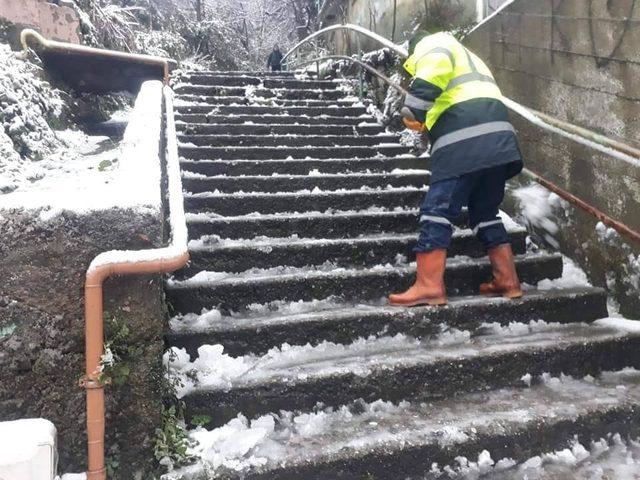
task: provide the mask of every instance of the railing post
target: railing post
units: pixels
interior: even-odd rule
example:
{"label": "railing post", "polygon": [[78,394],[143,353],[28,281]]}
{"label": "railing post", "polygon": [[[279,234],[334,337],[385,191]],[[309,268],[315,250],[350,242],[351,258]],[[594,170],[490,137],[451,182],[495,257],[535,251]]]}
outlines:
{"label": "railing post", "polygon": [[[320,64],[319,59],[317,62],[316,60],[316,65],[317,79],[319,80],[323,79],[321,77],[320,68]],[[314,45],[316,56],[317,59],[319,56],[318,42],[316,41],[315,40]]]}
{"label": "railing post", "polygon": [[[359,97],[362,101],[364,97],[364,73],[362,69],[359,69]],[[361,63],[364,55],[363,54],[361,46],[361,41],[359,35],[356,35],[357,46],[358,54],[358,58]]]}

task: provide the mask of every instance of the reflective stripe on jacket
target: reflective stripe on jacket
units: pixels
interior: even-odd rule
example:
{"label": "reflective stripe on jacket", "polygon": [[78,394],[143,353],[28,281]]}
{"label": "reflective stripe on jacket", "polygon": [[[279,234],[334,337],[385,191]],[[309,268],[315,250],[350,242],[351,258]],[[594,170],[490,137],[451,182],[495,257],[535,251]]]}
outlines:
{"label": "reflective stripe on jacket", "polygon": [[423,38],[403,66],[413,78],[405,103],[429,131],[432,143],[432,181],[444,179],[503,164],[514,163],[514,175],[522,168],[521,156],[513,128],[509,120],[507,109],[501,101],[502,95],[490,70],[482,60],[467,49],[449,33],[440,33]]}

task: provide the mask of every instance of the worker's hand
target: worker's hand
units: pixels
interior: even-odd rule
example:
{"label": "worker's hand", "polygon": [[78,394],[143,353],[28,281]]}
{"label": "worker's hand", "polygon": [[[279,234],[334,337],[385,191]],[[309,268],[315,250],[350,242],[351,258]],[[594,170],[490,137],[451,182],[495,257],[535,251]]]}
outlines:
{"label": "worker's hand", "polygon": [[403,117],[402,120],[404,124],[408,129],[421,133],[425,130],[425,125],[417,120],[416,120],[405,117]]}

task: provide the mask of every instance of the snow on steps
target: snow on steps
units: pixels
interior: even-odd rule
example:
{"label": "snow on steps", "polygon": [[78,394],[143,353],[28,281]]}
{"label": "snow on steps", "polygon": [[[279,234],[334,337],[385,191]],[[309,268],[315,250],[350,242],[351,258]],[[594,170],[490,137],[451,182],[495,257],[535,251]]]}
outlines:
{"label": "snow on steps", "polygon": [[255,211],[244,215],[223,216],[210,213],[188,213],[186,217],[190,238],[196,238],[200,236],[216,234],[224,238],[247,238],[258,233],[265,236],[282,237],[299,233],[318,238],[333,238],[391,231],[400,233],[415,232],[418,210],[406,209],[402,206],[392,208],[370,207],[359,210],[343,210],[332,208],[323,211],[311,210],[300,212],[285,211],[272,214],[264,214]]}
{"label": "snow on steps", "polygon": [[328,190],[355,190],[364,187],[374,188],[384,185],[398,188],[403,187],[412,187],[419,188],[424,187],[430,175],[430,171],[404,171],[400,170],[389,173],[371,173],[359,172],[348,174],[322,174],[312,171],[310,175],[279,175],[229,176],[225,175],[213,176],[192,175],[183,173],[183,184],[185,191],[192,193],[209,192],[218,190],[225,192],[246,191],[250,192],[277,193],[288,189],[294,191],[319,189],[323,191]]}
{"label": "snow on steps", "polygon": [[[524,458],[558,446],[575,434],[603,436],[611,428],[623,433],[636,428],[640,373],[606,374],[600,381],[545,378],[530,389],[514,388],[545,372],[582,375],[640,365],[640,336],[634,323],[596,319],[608,316],[605,292],[589,287],[568,262],[566,266],[559,255],[525,253],[525,231],[508,220],[522,280],[533,285],[522,300],[469,297],[490,274],[488,260],[475,258],[481,253],[468,230],[457,230],[447,272],[451,304],[444,308],[393,309],[383,305],[383,296],[412,282],[409,247],[415,234],[417,212],[429,175],[396,169],[425,169],[424,159],[408,156],[409,148],[392,144],[364,107],[292,107],[295,101],[349,104],[351,94],[343,83],[247,73],[209,73],[186,75],[177,90],[192,105],[176,115],[185,144],[181,148],[187,214],[193,263],[167,283],[167,295],[175,313],[166,342],[174,347],[173,366],[183,379],[187,416],[213,414],[210,425],[232,422],[210,433],[200,429],[191,433],[198,442],[192,452],[208,465],[193,467],[183,478],[393,479],[424,476],[434,462],[449,464],[460,454],[474,458],[486,448],[496,457]],[[284,106],[198,105],[203,100],[188,95],[220,96],[220,103],[265,103],[262,98],[283,99]],[[409,404],[407,399],[432,402]]]}
{"label": "snow on steps", "polygon": [[341,106],[322,107],[280,106],[242,105],[220,105],[216,106],[208,105],[196,105],[175,106],[175,111],[179,114],[200,114],[232,116],[237,115],[264,115],[315,116],[326,115],[332,117],[338,117],[342,116],[355,117],[366,115],[366,108],[363,106]]}
{"label": "snow on steps", "polygon": [[408,155],[394,158],[354,158],[342,159],[338,158],[320,159],[292,159],[232,160],[195,160],[181,159],[181,166],[183,171],[213,176],[218,175],[236,176],[259,175],[263,176],[284,175],[306,175],[317,172],[325,174],[350,173],[364,172],[368,174],[390,172],[397,169],[404,169],[415,170],[424,168],[424,159]]}
{"label": "snow on steps", "polygon": [[348,98],[345,92],[338,90],[326,90],[309,88],[307,89],[294,89],[290,88],[274,89],[267,89],[259,87],[246,87],[193,85],[187,84],[180,84],[174,88],[176,92],[181,95],[232,97],[246,96],[248,92],[252,98],[305,100],[303,99],[320,100],[337,100]]}
{"label": "snow on steps", "polygon": [[282,124],[305,125],[348,125],[355,126],[363,124],[371,124],[376,120],[369,115],[351,116],[342,116],[328,115],[325,110],[321,115],[310,116],[307,114],[301,114],[297,115],[285,114],[279,111],[281,113],[263,114],[237,113],[230,115],[221,114],[216,112],[202,113],[176,113],[176,118],[178,125],[182,124],[199,123],[222,124]]}
{"label": "snow on steps", "polygon": [[[276,76],[289,77],[307,77],[311,78],[315,75],[310,72],[303,73],[291,71],[262,71],[258,72],[252,71],[225,71],[223,74],[227,76],[249,76],[270,77]],[[193,80],[198,77],[202,77],[217,76],[221,75],[221,71],[204,70],[200,70],[196,72],[186,72],[180,77]]]}
{"label": "snow on steps", "polygon": [[322,107],[363,105],[358,98],[354,99],[350,97],[346,97],[329,99],[299,99],[255,96],[247,97],[243,96],[221,95],[223,96],[211,95],[181,95],[181,101],[178,105],[182,106],[195,105],[208,105],[212,106],[221,105],[256,105],[279,106]]}
{"label": "snow on steps", "polygon": [[329,146],[370,146],[389,145],[400,146],[400,137],[395,134],[383,134],[375,136],[341,136],[319,135],[260,135],[254,134],[246,135],[234,134],[216,135],[179,135],[179,147],[199,146],[204,147],[211,147],[234,146],[238,147],[261,146],[269,147],[296,146],[304,147]]}
{"label": "snow on steps", "polygon": [[365,187],[355,190],[322,191],[316,187],[312,190],[303,190],[288,192],[236,192],[232,193],[210,192],[205,192],[194,194],[185,194],[185,208],[187,212],[210,212],[222,215],[237,215],[254,213],[269,214],[288,212],[293,206],[302,212],[319,210],[345,210],[349,208],[364,209],[371,206],[375,206],[390,209],[407,205],[419,205],[426,192],[427,188],[405,187],[390,187],[382,189],[377,189]]}
{"label": "snow on steps", "polygon": [[471,297],[452,298],[449,305],[443,308],[421,307],[410,309],[399,309],[380,304],[349,304],[332,299],[307,302],[276,302],[264,305],[249,306],[248,311],[223,315],[218,310],[204,310],[200,313],[181,314],[171,319],[171,330],[167,334],[168,343],[177,348],[184,348],[194,360],[201,345],[224,345],[226,353],[230,355],[262,354],[273,348],[286,344],[294,345],[317,344],[325,341],[343,344],[348,344],[361,337],[384,334],[392,336],[401,333],[420,338],[438,334],[443,326],[476,332],[483,323],[498,323],[508,325],[517,322],[543,321],[561,323],[588,323],[607,316],[605,290],[585,287],[550,291],[530,290],[521,301],[513,302],[499,297],[486,299]]}
{"label": "snow on steps", "polygon": [[330,80],[320,80],[310,79],[310,80],[290,78],[262,78],[255,76],[212,75],[208,76],[198,76],[192,75],[188,82],[195,85],[220,86],[230,86],[234,87],[241,86],[261,86],[267,89],[309,89],[334,90],[338,88],[341,82]]}
{"label": "snow on steps", "polygon": [[246,124],[242,125],[226,124],[205,124],[180,124],[179,131],[185,134],[218,135],[228,134],[245,135],[285,135],[296,134],[319,135],[338,135],[342,136],[365,135],[376,135],[385,131],[381,125],[358,125],[351,128],[346,128],[340,125],[289,125],[267,124]]}
{"label": "snow on steps", "polygon": [[[370,267],[381,264],[404,262],[415,258],[413,251],[417,238],[416,233],[385,233],[346,238],[331,239],[323,238],[301,238],[296,235],[284,238],[262,237],[251,239],[222,239],[216,236],[201,238],[190,243],[191,264],[182,273],[192,275],[202,270],[240,272],[253,267],[264,268],[274,265],[301,267],[331,262],[339,267]],[[449,251],[450,256],[466,255],[472,257],[484,257],[484,249],[469,229],[454,231],[453,243]],[[515,253],[523,255],[526,251],[526,242],[527,232],[523,227],[510,232]]]}
{"label": "snow on steps", "polygon": [[[276,267],[266,270],[254,269],[237,274],[204,271],[186,280],[170,280],[167,287],[167,295],[175,310],[182,313],[198,312],[203,308],[218,306],[223,309],[235,311],[240,310],[253,303],[265,303],[277,300],[309,300],[338,295],[345,299],[364,302],[378,299],[391,289],[400,290],[409,286],[415,273],[414,268],[405,266],[382,265],[361,269],[339,268],[329,263],[324,265],[303,268],[287,267]],[[446,279],[447,287],[451,295],[463,295],[475,293],[479,284],[491,275],[491,268],[487,259],[453,258],[448,261]],[[553,279],[562,276],[562,256],[549,254],[519,256],[516,260],[518,271],[523,281],[532,284],[546,278]]]}
{"label": "snow on steps", "polygon": [[494,460],[507,458],[524,460],[544,452],[563,448],[571,444],[576,433],[583,443],[607,437],[613,427],[622,435],[637,436],[640,417],[640,373],[631,370],[580,379],[543,375],[529,388],[507,388],[426,403],[393,403],[379,401],[300,414],[284,412],[249,422],[241,416],[211,433],[199,428],[191,436],[199,442],[192,452],[209,460],[208,469],[201,464],[165,475],[162,480],[196,480],[227,479],[266,480],[295,479],[316,480],[339,479],[360,480],[366,478],[393,480],[408,478],[423,478],[436,462],[440,466],[456,464],[456,457],[476,458],[486,450]]}
{"label": "snow on steps", "polygon": [[629,366],[640,367],[640,334],[604,325],[564,324],[548,324],[541,321],[504,327],[496,323],[485,325],[485,333],[474,337],[469,331],[446,330],[441,334],[420,340],[403,334],[392,336],[361,338],[347,345],[324,342],[316,346],[290,346],[286,344],[261,356],[251,354],[234,358],[226,355],[221,345],[204,345],[198,349],[198,357],[192,361],[182,352],[173,349],[173,360],[166,359],[171,374],[182,381],[177,394],[186,404],[189,415],[209,415],[212,419],[208,425],[221,425],[241,413],[249,418],[282,410],[309,411],[319,404],[335,407],[361,399],[368,401],[382,400],[397,402],[410,399],[425,401],[472,392],[517,385],[525,375],[540,375],[546,372],[579,376],[596,375],[603,370],[616,370]]}
{"label": "snow on steps", "polygon": [[240,146],[220,147],[179,146],[180,156],[190,159],[276,159],[299,158],[339,158],[358,157],[362,158],[383,157],[392,157],[398,155],[406,155],[411,150],[407,147],[396,144],[381,144],[373,146],[319,146],[307,145],[295,147],[282,146],[274,147],[244,147]]}

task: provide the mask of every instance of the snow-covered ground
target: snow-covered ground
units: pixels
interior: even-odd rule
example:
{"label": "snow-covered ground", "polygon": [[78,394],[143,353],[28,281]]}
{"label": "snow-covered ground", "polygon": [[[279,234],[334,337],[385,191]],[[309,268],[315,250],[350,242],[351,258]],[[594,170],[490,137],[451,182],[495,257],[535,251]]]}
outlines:
{"label": "snow-covered ground", "polygon": [[49,123],[60,119],[65,113],[66,108],[60,91],[53,88],[46,82],[40,79],[43,71],[35,64],[21,59],[5,44],[0,44],[0,194],[14,190],[19,185],[40,178],[47,167],[39,168],[33,163],[65,147],[64,142],[51,127]]}
{"label": "snow-covered ground", "polygon": [[19,165],[20,176],[13,176],[11,192],[0,196],[0,209],[39,209],[41,219],[50,218],[65,210],[83,213],[116,207],[158,211],[160,203],[160,149],[162,84],[158,80],[145,83],[137,99],[123,140],[118,146],[106,137],[90,136],[75,130],[51,131],[60,143],[58,147],[46,153],[39,162],[21,161],[17,164],[8,163],[11,169]]}
{"label": "snow-covered ground", "polygon": [[[638,298],[640,291],[640,252],[634,244],[614,230],[600,222],[595,222],[593,234],[584,231],[576,222],[589,222],[582,217],[579,209],[575,208],[556,194],[532,181],[512,189],[510,193],[515,201],[517,219],[529,228],[530,233],[555,249],[565,252],[579,262],[586,273],[579,274],[599,282],[603,276],[610,294],[609,301],[610,309],[619,310],[621,306],[616,302],[620,301],[627,304],[626,311],[633,318],[638,318],[639,313],[628,306],[638,304],[629,299]],[[565,269],[572,269],[574,264],[565,262]],[[575,231],[580,232],[580,236],[575,235]]]}

